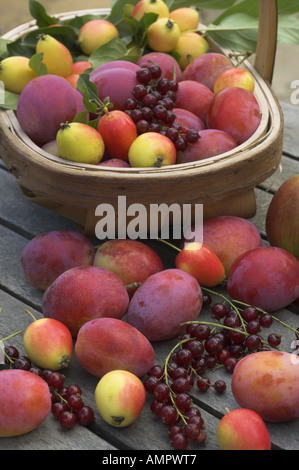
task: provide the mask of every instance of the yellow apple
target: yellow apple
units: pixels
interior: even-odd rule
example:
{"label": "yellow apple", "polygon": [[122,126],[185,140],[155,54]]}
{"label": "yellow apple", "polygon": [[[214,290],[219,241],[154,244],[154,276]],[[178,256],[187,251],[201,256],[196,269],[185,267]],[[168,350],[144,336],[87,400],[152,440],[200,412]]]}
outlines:
{"label": "yellow apple", "polygon": [[72,72],[73,59],[71,54],[67,47],[59,41],[53,37],[46,34],[41,34],[36,45],[36,53],[43,52],[44,54],[42,61],[47,67],[48,73],[65,77],[69,76]]}
{"label": "yellow apple", "polygon": [[161,18],[167,18],[169,15],[169,10],[166,4],[163,0],[140,0],[135,6],[132,12],[132,15],[135,19],[140,20],[144,14],[145,13],[150,13],[150,12],[158,14],[158,19]]}
{"label": "yellow apple", "polygon": [[106,20],[99,19],[95,19],[87,22],[80,28],[78,36],[78,40],[82,51],[87,55],[91,55],[94,50],[103,45],[107,43],[114,38],[119,37],[119,33],[117,29],[114,24]]}
{"label": "yellow apple", "polygon": [[3,83],[6,90],[15,93],[19,94],[23,89],[36,75],[33,70],[29,66],[29,58],[21,56],[12,56],[4,59],[0,62],[0,79]]}
{"label": "yellow apple", "polygon": [[69,123],[68,122],[61,124],[61,127],[56,136],[57,149],[60,156],[61,157],[67,160],[90,164],[98,164],[101,160],[103,156],[105,148],[103,138],[97,130],[86,124],[77,122],[73,122]]}
{"label": "yellow apple", "polygon": [[134,140],[129,149],[128,156],[129,162],[132,167],[156,167],[158,168],[162,166],[175,164],[176,160],[176,149],[172,141],[167,137],[161,134],[154,132],[147,132],[140,135]]}
{"label": "yellow apple", "polygon": [[199,18],[199,13],[195,8],[183,7],[182,8],[178,8],[170,12],[169,17],[170,18],[176,22],[179,26],[181,32],[183,32],[197,29],[198,28]]}
{"label": "yellow apple", "polygon": [[105,374],[98,383],[95,390],[95,400],[98,411],[104,420],[109,424],[115,427],[125,427],[133,423],[139,416],[144,406],[146,397],[145,389],[143,384],[139,378],[130,372],[123,370],[114,370]]}
{"label": "yellow apple", "polygon": [[161,18],[152,23],[149,27],[147,31],[147,38],[148,44],[151,49],[155,51],[162,52],[169,52],[175,48],[178,42],[180,35],[180,29],[176,22],[168,18]]}
{"label": "yellow apple", "polygon": [[177,45],[174,49],[180,56],[178,61],[181,68],[183,70],[197,57],[207,52],[209,46],[207,42],[201,35],[194,32],[185,32],[180,35]]}

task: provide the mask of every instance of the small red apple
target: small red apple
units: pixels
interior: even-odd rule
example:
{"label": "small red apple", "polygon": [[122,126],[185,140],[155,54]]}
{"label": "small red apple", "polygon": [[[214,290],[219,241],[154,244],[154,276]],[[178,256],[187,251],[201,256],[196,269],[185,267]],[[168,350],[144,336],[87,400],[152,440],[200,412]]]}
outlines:
{"label": "small red apple", "polygon": [[271,450],[271,442],[268,430],[262,418],[255,412],[248,409],[240,408],[228,412],[220,421],[217,431],[217,437],[219,445],[222,450]]}
{"label": "small red apple", "polygon": [[175,164],[177,152],[174,144],[169,138],[161,134],[154,132],[147,132],[143,134],[140,134],[131,145],[128,156],[130,165],[133,167],[156,167],[158,168],[162,166]]}
{"label": "small red apple", "polygon": [[207,286],[215,286],[221,283],[225,277],[225,270],[222,263],[214,252],[207,246],[203,244],[195,242],[187,244],[176,257],[175,262],[176,268],[181,269],[194,276],[198,281],[200,285]]}
{"label": "small red apple", "polygon": [[24,334],[23,341],[25,350],[27,355],[36,366],[46,369],[59,370],[68,366],[72,357],[73,351],[73,343],[71,334],[68,328],[62,323],[57,320],[49,318],[41,318],[31,323],[27,328]]}
{"label": "small red apple", "polygon": [[99,119],[97,129],[103,139],[107,151],[110,157],[125,160],[123,161],[128,161],[128,152],[131,145],[138,135],[134,121],[124,112],[119,110],[114,110],[105,114]]}

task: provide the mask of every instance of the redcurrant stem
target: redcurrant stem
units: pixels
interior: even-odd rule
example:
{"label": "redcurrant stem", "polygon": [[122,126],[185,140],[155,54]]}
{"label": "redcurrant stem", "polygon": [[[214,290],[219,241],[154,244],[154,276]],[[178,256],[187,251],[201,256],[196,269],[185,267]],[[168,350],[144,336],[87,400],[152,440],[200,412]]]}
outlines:
{"label": "redcurrant stem", "polygon": [[26,308],[25,307],[25,312],[29,314],[33,319],[35,322],[36,320],[36,319],[32,313]]}
{"label": "redcurrant stem", "polygon": [[13,333],[10,335],[0,340],[2,341],[2,342],[7,340],[21,333],[22,333],[23,330],[20,330],[20,331]]}

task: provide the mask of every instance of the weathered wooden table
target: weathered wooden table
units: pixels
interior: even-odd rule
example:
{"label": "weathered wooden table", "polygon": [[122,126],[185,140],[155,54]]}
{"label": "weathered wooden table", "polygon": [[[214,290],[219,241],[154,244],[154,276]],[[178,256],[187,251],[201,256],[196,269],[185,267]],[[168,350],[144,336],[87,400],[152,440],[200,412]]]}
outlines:
{"label": "weathered wooden table", "polygon": [[[72,222],[26,200],[20,193],[14,178],[7,171],[5,166],[1,161],[0,166],[1,197],[0,202],[0,306],[0,339],[20,330],[25,330],[33,319],[24,311],[26,307],[38,318],[42,317],[41,306],[42,293],[29,285],[24,277],[20,262],[21,252],[28,241],[35,236],[50,230],[65,229],[75,229]],[[167,427],[151,414],[150,407],[150,395],[140,417],[128,428],[114,428],[105,423],[96,410],[93,392],[99,380],[85,371],[73,356],[69,369],[63,371],[66,376],[66,384],[77,383],[83,390],[84,402],[94,408],[96,417],[94,422],[88,429],[78,425],[69,431],[63,431],[55,418],[50,414],[44,422],[34,431],[19,437],[0,439],[0,450],[98,450],[105,451],[105,456],[120,457],[131,450],[134,457],[137,450],[148,451],[151,460],[155,458],[155,451],[170,455],[173,451],[167,432]],[[265,232],[265,215],[273,194],[282,183],[299,170],[299,142],[298,137],[299,107],[282,103],[285,119],[284,142],[282,161],[282,171],[278,179],[279,171],[256,189],[257,205],[257,213],[251,220],[258,228],[266,245],[267,243]],[[194,388],[193,401],[200,409],[204,418],[208,440],[204,446],[192,445],[183,453],[195,455],[201,450],[219,450],[216,434],[217,426],[221,418],[227,411],[238,407],[230,390],[230,375],[221,368],[211,374],[213,378],[224,378],[228,385],[226,392],[220,395],[211,389],[203,394]],[[299,419],[291,422],[280,424],[267,424],[271,437],[273,450],[299,450]],[[152,247],[158,251],[166,268],[173,267],[176,253],[169,248],[154,241],[150,241]],[[280,319],[297,328],[299,324],[298,310],[292,305],[277,313]],[[294,339],[294,333],[277,323],[271,327],[271,331],[281,332],[283,336],[281,347],[292,353],[291,344]],[[154,344],[157,363],[162,363],[176,340],[172,340]],[[13,344],[24,353],[21,333],[5,344]],[[207,318],[208,311],[202,310],[201,319]],[[140,454],[136,461],[143,458]]]}

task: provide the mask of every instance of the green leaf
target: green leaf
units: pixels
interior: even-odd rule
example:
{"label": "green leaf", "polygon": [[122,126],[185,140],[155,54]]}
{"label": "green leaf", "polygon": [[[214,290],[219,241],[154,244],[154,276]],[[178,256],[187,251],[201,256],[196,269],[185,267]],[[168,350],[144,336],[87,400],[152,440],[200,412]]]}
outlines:
{"label": "green leaf", "polygon": [[294,16],[289,16],[280,16],[278,19],[278,31],[277,40],[279,43],[283,43],[294,44],[299,45],[299,19]]}
{"label": "green leaf", "polygon": [[98,67],[98,66],[111,61],[116,60],[122,59],[127,53],[127,49],[119,38],[113,38],[112,40],[105,44],[99,47],[89,56],[89,60],[94,68]]}
{"label": "green leaf", "polygon": [[89,111],[86,110],[81,112],[75,116],[72,122],[77,122],[86,124],[88,123],[88,119]]}
{"label": "green leaf", "polygon": [[14,41],[12,41],[4,38],[0,38],[0,60],[8,56],[8,52],[7,45]]}
{"label": "green leaf", "polygon": [[0,108],[6,109],[9,110],[16,110],[17,108],[18,101],[19,97],[19,94],[18,94],[4,90],[4,97],[3,101],[2,99],[0,100],[4,102],[0,102]]}
{"label": "green leaf", "polygon": [[299,1],[297,0],[278,0],[278,11],[279,15],[285,15],[294,14],[299,12]]}
{"label": "green leaf", "polygon": [[93,82],[90,82],[88,73],[81,73],[78,79],[77,86],[78,90],[82,92],[83,98],[83,103],[87,111],[94,113],[96,113],[98,106],[94,101],[98,102],[99,99],[97,87]]}
{"label": "green leaf", "polygon": [[46,12],[46,11],[43,5],[37,1],[33,0],[29,0],[29,9],[32,17],[36,19],[36,22],[37,26],[41,27],[51,25],[49,24],[54,24],[58,22],[57,18],[49,16]]}
{"label": "green leaf", "polygon": [[30,68],[34,71],[37,76],[44,75],[46,75],[48,72],[47,66],[42,62],[43,56],[44,58],[44,54],[45,53],[41,52],[33,55],[30,60],[29,63]]}
{"label": "green leaf", "polygon": [[234,51],[243,52],[247,52],[248,50],[255,51],[256,47],[258,31],[258,19],[244,13],[236,13],[229,16],[225,16],[223,20],[218,24],[212,24],[203,30],[208,33],[210,37],[214,40],[222,47]]}

